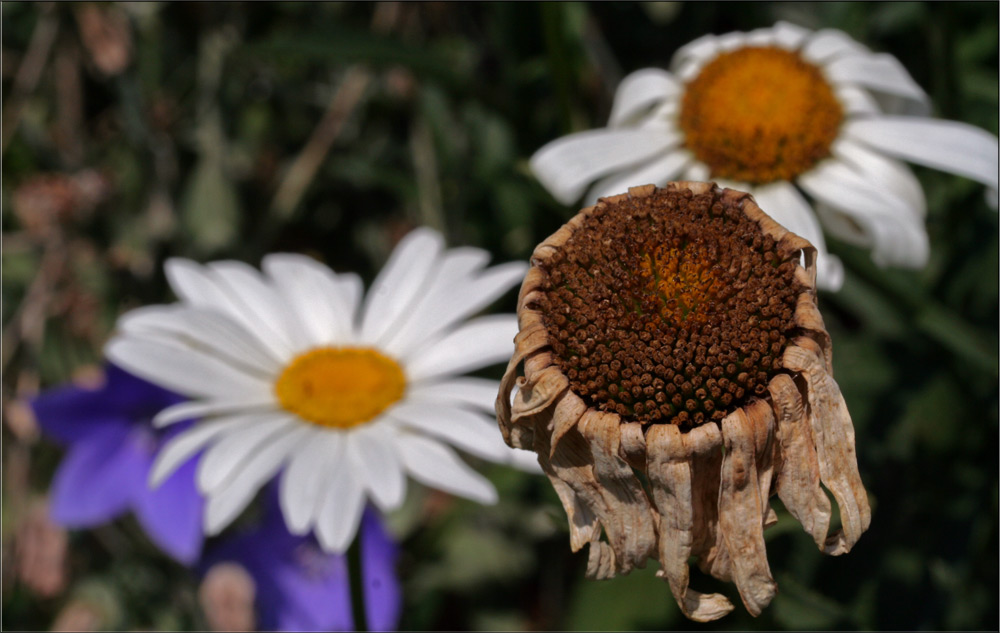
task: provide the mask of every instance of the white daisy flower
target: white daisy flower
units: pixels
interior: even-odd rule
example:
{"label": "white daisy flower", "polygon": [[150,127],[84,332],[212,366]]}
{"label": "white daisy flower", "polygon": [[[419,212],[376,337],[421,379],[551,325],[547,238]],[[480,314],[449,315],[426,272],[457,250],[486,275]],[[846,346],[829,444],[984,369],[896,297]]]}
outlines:
{"label": "white daisy flower", "polygon": [[263,258],[263,273],[241,262],[223,261],[202,265],[176,258],[166,263],[166,275],[179,303],[139,308],[120,317],[117,333],[105,349],[108,359],[135,374],[193,399],[160,412],[153,424],[163,426],[194,417],[200,421],[165,445],[150,475],[153,486],[202,449],[196,482],[206,498],[205,533],[217,534],[240,514],[262,486],[282,470],[279,500],[290,531],[301,535],[313,529],[326,550],[342,553],[352,541],[367,498],[384,511],[398,507],[404,498],[407,475],[424,484],[486,504],[497,501],[494,487],[459,458],[449,445],[481,458],[540,472],[533,454],[506,447],[492,414],[499,381],[459,375],[510,359],[518,326],[514,313],[470,318],[523,279],[527,266],[519,261],[485,268],[490,254],[474,247],[445,250],[442,236],[428,229],[416,229],[402,240],[364,298],[358,275],[336,273],[304,255],[273,254]]}
{"label": "white daisy flower", "polygon": [[832,235],[872,249],[872,258],[881,265],[920,267],[927,262],[929,247],[924,222],[926,203],[921,185],[901,159],[968,177],[988,185],[991,205],[996,207],[998,176],[998,144],[996,136],[968,124],[929,118],[928,97],[893,56],[874,53],[841,31],[826,29],[814,32],[781,21],[772,28],[700,37],[677,50],[669,72],[653,68],[640,70],[626,77],[618,88],[607,128],[572,134],[543,146],[531,159],[532,169],[544,186],[564,205],[577,201],[586,191],[587,205],[604,196],[624,193],[629,187],[651,183],[660,186],[672,180],[717,181],[720,185],[752,193],[761,207],[777,221],[814,244],[819,251],[818,284],[827,289],[838,290],[844,278],[840,260],[828,254],[817,217]]}

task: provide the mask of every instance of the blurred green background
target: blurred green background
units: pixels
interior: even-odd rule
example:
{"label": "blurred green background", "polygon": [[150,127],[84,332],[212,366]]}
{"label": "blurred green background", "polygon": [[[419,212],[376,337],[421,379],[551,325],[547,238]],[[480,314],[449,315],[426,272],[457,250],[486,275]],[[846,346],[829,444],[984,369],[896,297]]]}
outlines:
{"label": "blurred green background", "polygon": [[[998,8],[994,3],[403,3],[176,3],[58,4],[3,2],[3,156],[3,397],[6,404],[68,379],[100,361],[100,350],[119,312],[138,305],[171,300],[160,266],[167,256],[241,259],[256,265],[267,251],[308,252],[338,270],[357,270],[369,282],[401,234],[421,223],[444,231],[450,244],[487,247],[498,261],[527,258],[534,246],[576,212],[558,205],[530,176],[526,160],[540,145],[569,132],[604,125],[619,79],[643,66],[666,66],[677,47],[705,33],[754,29],[784,18],[810,28],[840,28],[875,50],[895,55],[932,97],[935,115],[998,131]],[[825,558],[787,512],[766,535],[770,563],[781,592],[759,619],[742,608],[707,629],[997,629],[998,611],[998,214],[987,207],[980,184],[915,167],[927,195],[931,261],[922,271],[882,270],[863,251],[830,238],[829,247],[848,268],[844,290],[819,298],[835,347],[834,368],[855,422],[860,469],[875,511],[871,528],[849,556]],[[584,580],[585,554],[570,554],[563,512],[545,479],[479,463],[497,484],[502,502],[489,508],[416,489],[391,522],[404,547],[400,570],[405,592],[402,629],[666,629],[695,627],[680,615],[655,566],[612,581]],[[131,518],[70,537],[67,571],[56,590],[38,593],[22,582],[15,564],[20,526],[49,483],[61,453],[5,405],[3,516],[3,623],[7,628],[46,629],[74,598],[101,604],[100,627],[149,630],[202,627],[194,575],[156,551]],[[736,597],[735,588],[694,572],[694,585]],[[513,292],[495,310],[513,311]]]}

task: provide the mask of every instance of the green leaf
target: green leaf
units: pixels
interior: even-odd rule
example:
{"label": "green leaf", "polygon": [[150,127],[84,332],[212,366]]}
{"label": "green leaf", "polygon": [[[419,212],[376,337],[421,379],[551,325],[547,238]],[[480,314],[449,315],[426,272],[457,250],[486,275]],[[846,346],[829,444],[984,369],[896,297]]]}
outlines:
{"label": "green leaf", "polygon": [[621,631],[654,628],[667,628],[680,620],[680,615],[666,582],[655,577],[658,565],[650,560],[645,569],[636,570],[627,575],[608,580],[599,580],[580,579],[568,611],[566,625],[568,630]]}

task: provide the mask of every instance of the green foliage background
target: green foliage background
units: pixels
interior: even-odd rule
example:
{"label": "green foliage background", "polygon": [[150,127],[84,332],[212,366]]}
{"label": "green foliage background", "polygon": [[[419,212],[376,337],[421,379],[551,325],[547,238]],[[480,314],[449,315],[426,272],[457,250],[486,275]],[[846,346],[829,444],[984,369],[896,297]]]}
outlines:
{"label": "green foliage background", "polygon": [[[362,3],[154,3],[112,7],[127,17],[130,63],[121,74],[103,74],[79,33],[78,5],[2,4],[4,123],[9,130],[15,72],[41,22],[57,26],[52,52],[22,106],[2,158],[4,401],[66,380],[82,365],[94,363],[118,313],[135,305],[171,300],[160,267],[166,256],[242,259],[256,265],[267,251],[311,253],[337,270],[357,270],[369,282],[400,235],[420,223],[443,230],[450,244],[489,248],[496,261],[521,259],[576,211],[557,204],[530,176],[526,160],[539,146],[565,133],[604,125],[617,81],[634,69],[667,65],[674,50],[703,33],[753,29],[784,18],[810,28],[841,28],[874,50],[894,54],[931,96],[936,115],[998,131],[997,3],[552,3],[411,4],[381,9]],[[741,608],[708,629],[995,629],[998,621],[998,215],[985,204],[980,184],[916,167],[929,201],[930,264],[921,271],[883,270],[872,264],[867,252],[830,238],[829,247],[848,268],[844,289],[819,299],[835,345],[834,369],[855,422],[860,470],[875,509],[871,528],[850,556],[824,558],[787,512],[765,538],[780,594],[756,620]],[[546,480],[481,463],[501,491],[501,504],[487,508],[418,490],[390,521],[403,542],[404,629],[689,629],[652,565],[627,577],[597,583],[583,579],[585,554],[571,555],[562,511]],[[27,495],[44,494],[60,453],[51,443],[25,443],[3,428],[5,466],[28,455],[27,487],[14,488],[5,469],[3,615],[7,628],[45,629],[72,595],[98,595],[109,608],[107,628],[195,628],[205,626],[196,606],[194,576],[156,551],[131,519],[70,537],[70,588],[55,598],[36,597],[10,572],[13,530]],[[33,233],[11,206],[18,188],[43,173],[76,173],[88,167],[107,176],[110,195],[91,212],[74,214],[44,236]],[[311,177],[296,164],[329,109],[333,134]],[[734,588],[696,574],[696,584],[737,597]],[[23,325],[28,305],[41,315],[42,333]],[[494,310],[513,311],[512,294]]]}

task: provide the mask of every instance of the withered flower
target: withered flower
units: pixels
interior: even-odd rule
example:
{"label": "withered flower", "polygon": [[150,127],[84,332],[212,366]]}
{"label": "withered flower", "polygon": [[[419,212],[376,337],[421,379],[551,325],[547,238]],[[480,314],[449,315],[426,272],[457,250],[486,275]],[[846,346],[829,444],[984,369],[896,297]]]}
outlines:
{"label": "withered flower", "polygon": [[[496,408],[501,430],[510,446],[534,450],[568,513],[572,550],[590,543],[587,576],[606,579],[644,566],[648,557],[656,558],[684,615],[696,621],[714,621],[734,608],[726,596],[689,589],[689,557],[695,556],[702,571],[735,584],[748,611],[756,617],[777,591],[767,562],[763,530],[778,520],[767,500],[775,493],[827,555],[848,552],[870,524],[870,510],[857,468],[853,426],[840,390],[832,376],[831,343],[815,301],[815,247],[768,218],[750,195],[707,183],[678,182],[661,189],[649,185],[603,199],[582,211],[536,248],[518,300],[519,331],[515,351],[502,381]],[[823,486],[832,493],[840,509],[842,528],[827,536],[832,508]]]}

